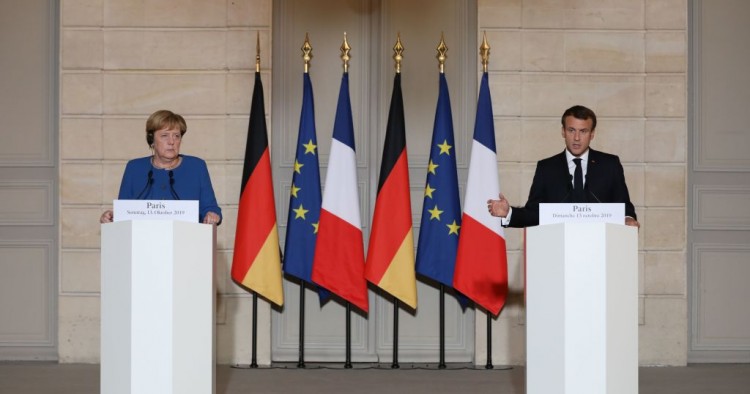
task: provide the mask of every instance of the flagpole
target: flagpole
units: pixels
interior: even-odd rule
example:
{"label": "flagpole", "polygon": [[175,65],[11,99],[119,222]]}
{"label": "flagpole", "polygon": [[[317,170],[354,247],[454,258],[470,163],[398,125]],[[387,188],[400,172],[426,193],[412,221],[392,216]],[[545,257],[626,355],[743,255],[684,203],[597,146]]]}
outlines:
{"label": "flagpole", "polygon": [[[257,357],[257,314],[258,296],[256,292],[253,292],[253,300],[252,329],[252,346],[251,361],[250,368],[258,368]],[[260,49],[259,32],[257,32],[256,37],[256,73],[260,73]]]}
{"label": "flagpole", "polygon": [[345,363],[344,368],[348,369],[352,369],[351,354],[351,303],[346,301],[346,336]]}
{"label": "flagpole", "polygon": [[445,286],[441,283],[439,287],[440,288],[439,305],[439,360],[438,369],[446,369],[445,356]]}
{"label": "flagpole", "polygon": [[[346,342],[345,359],[345,363],[344,367],[347,369],[352,369],[351,352],[351,303],[347,301],[346,304]],[[344,40],[340,49],[342,53],[341,58],[343,62],[343,71],[345,74],[348,73],[348,63],[350,59],[349,53],[350,47],[348,44],[346,36],[346,32],[344,32]]]}
{"label": "flagpole", "polygon": [[492,318],[490,311],[485,311],[486,313],[487,347],[487,359],[485,369],[493,369],[494,367],[492,361],[492,332],[491,328]]}
{"label": "flagpole", "polygon": [[[438,369],[444,369],[447,367],[445,361],[445,287],[441,282],[440,286],[439,305],[439,360]],[[444,68],[447,57],[447,52],[448,48],[444,40],[444,35],[441,31],[441,39],[437,49],[436,47],[438,53],[436,57],[438,60],[440,74],[444,74]]]}
{"label": "flagpole", "polygon": [[300,284],[299,309],[299,342],[298,357],[299,355],[297,366],[299,368],[305,368],[304,355],[304,340],[305,336],[304,332],[305,320],[305,281],[300,280]]}
{"label": "flagpole", "polygon": [[[392,360],[391,369],[399,369],[400,367],[398,359],[399,341],[399,300],[395,296],[393,299],[393,341]],[[396,43],[393,48],[394,52],[393,56],[396,75],[401,73],[401,63],[403,59],[403,54],[404,48],[400,40],[400,33],[398,33]]]}
{"label": "flagpole", "polygon": [[252,350],[251,361],[250,368],[258,368],[257,357],[257,332],[258,316],[257,312],[258,302],[258,297],[257,293],[253,292],[253,297],[252,302],[253,306],[252,321]]}
{"label": "flagpole", "polygon": [[[298,357],[299,355],[297,366],[299,368],[305,368],[304,354],[305,338],[304,330],[305,324],[305,293],[306,285],[304,280],[300,280],[299,315],[299,340]],[[308,73],[309,71],[310,62],[313,56],[308,34],[306,32],[305,40],[301,49],[303,53],[304,69],[304,73]]]}
{"label": "flagpole", "polygon": [[[492,361],[492,317],[490,312],[487,309],[486,312],[487,348],[487,359],[485,369],[493,369],[494,367]],[[480,47],[480,55],[482,59],[483,73],[487,73],[488,71],[489,56],[490,52],[490,47],[487,41],[486,31],[483,36],[483,41]]]}
{"label": "flagpole", "polygon": [[391,369],[399,369],[400,367],[398,360],[398,343],[399,335],[398,331],[399,325],[398,321],[399,313],[399,300],[394,297],[393,304],[394,308],[393,323],[393,351]]}

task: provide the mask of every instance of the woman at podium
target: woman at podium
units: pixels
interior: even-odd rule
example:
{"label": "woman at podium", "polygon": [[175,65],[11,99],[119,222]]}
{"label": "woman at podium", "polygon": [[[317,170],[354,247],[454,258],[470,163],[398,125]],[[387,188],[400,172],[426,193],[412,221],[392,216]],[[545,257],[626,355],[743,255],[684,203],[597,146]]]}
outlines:
{"label": "woman at podium", "polygon": [[[222,219],[221,210],[217,202],[205,161],[197,157],[179,154],[181,142],[187,130],[186,122],[182,116],[167,110],[159,110],[150,115],[146,123],[146,141],[152,151],[152,155],[131,160],[127,163],[120,187],[118,199],[169,200],[199,200],[199,222],[209,224],[220,224]],[[113,212],[108,209],[100,217],[100,223],[113,222]]]}

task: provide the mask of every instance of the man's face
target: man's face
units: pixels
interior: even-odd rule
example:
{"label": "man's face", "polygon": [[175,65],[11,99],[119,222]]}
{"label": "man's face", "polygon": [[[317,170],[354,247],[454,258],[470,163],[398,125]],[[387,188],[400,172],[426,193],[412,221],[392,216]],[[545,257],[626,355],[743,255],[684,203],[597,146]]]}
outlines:
{"label": "man's face", "polygon": [[590,142],[594,139],[595,132],[592,128],[593,120],[589,119],[584,120],[578,119],[573,116],[568,116],[564,119],[565,125],[562,129],[562,135],[565,140],[566,148],[575,156],[581,156],[589,147]]}

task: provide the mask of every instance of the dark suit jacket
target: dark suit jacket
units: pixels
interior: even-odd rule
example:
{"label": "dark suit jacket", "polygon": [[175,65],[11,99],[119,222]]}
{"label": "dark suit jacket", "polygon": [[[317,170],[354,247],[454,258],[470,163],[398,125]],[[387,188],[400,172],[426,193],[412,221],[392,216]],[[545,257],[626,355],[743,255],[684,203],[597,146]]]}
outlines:
{"label": "dark suit jacket", "polygon": [[[524,207],[513,207],[509,227],[524,227],[538,225],[539,221],[539,203],[564,203],[571,202],[572,190],[572,180],[564,152],[538,162],[527,203]],[[585,185],[585,194],[589,203],[625,203],[625,215],[637,219],[634,207],[630,200],[628,191],[625,181],[623,169],[618,156],[594,150],[589,148],[588,164]]]}

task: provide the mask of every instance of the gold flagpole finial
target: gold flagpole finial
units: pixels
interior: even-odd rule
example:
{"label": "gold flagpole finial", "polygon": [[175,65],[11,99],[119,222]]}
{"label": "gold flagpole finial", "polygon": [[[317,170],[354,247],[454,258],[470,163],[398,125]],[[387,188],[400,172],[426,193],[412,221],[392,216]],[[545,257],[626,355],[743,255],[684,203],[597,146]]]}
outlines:
{"label": "gold flagpole finial", "polygon": [[490,51],[490,47],[488,43],[486,35],[486,31],[485,31],[483,36],[483,40],[481,45],[480,48],[480,54],[482,59],[483,71],[484,73],[488,72],[488,67]]}
{"label": "gold flagpole finial", "polygon": [[400,38],[400,31],[397,35],[397,41],[393,48],[394,53],[393,58],[395,62],[395,69],[397,74],[401,72],[401,64],[403,57],[404,48],[402,45]]}
{"label": "gold flagpole finial", "polygon": [[309,41],[308,33],[306,33],[304,43],[301,49],[303,53],[302,57],[304,61],[304,73],[308,73],[310,65],[311,60],[313,57],[312,52],[312,48]]}
{"label": "gold flagpole finial", "polygon": [[260,60],[261,62],[260,53],[260,42],[259,31],[257,31],[256,48],[256,72],[260,72]]}
{"label": "gold flagpole finial", "polygon": [[439,65],[439,70],[441,74],[444,73],[444,68],[445,62],[447,58],[447,55],[446,55],[448,48],[445,43],[444,39],[444,35],[445,34],[441,33],[441,39],[439,44],[437,48],[436,48],[438,53],[436,57],[438,59]]}
{"label": "gold flagpole finial", "polygon": [[350,53],[351,48],[348,43],[347,39],[347,35],[345,31],[344,33],[344,40],[340,48],[341,52],[341,58],[343,62],[343,65],[344,73],[348,73],[349,61],[351,58],[349,53]]}

